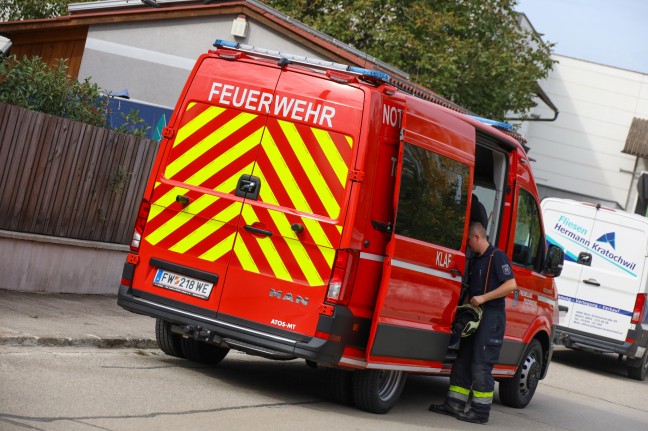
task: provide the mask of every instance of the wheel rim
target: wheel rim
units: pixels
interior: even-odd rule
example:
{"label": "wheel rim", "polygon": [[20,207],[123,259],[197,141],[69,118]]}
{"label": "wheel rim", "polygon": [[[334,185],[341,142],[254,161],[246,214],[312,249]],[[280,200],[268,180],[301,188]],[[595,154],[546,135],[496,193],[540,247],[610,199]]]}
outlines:
{"label": "wheel rim", "polygon": [[526,359],[522,368],[522,372],[520,378],[520,393],[524,396],[531,392],[535,391],[540,379],[541,368],[540,363],[534,353],[531,353]]}
{"label": "wheel rim", "polygon": [[397,390],[402,376],[402,371],[381,371],[380,373],[379,380],[378,395],[381,400],[386,401],[390,399],[394,394]]}

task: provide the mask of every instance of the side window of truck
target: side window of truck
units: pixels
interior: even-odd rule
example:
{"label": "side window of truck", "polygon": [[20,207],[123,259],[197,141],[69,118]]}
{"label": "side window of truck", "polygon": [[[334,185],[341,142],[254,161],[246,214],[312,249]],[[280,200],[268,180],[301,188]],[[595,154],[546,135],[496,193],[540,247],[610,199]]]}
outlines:
{"label": "side window of truck", "polygon": [[540,266],[541,256],[543,249],[541,245],[543,238],[540,220],[540,214],[536,201],[530,193],[523,189],[519,189],[517,213],[517,220],[515,228],[515,232],[514,247],[512,259],[513,263],[533,270],[540,271]]}
{"label": "side window of truck", "polygon": [[405,142],[404,149],[399,200],[394,233],[452,249],[459,250],[462,244],[466,214],[470,171],[469,166],[444,156]]}

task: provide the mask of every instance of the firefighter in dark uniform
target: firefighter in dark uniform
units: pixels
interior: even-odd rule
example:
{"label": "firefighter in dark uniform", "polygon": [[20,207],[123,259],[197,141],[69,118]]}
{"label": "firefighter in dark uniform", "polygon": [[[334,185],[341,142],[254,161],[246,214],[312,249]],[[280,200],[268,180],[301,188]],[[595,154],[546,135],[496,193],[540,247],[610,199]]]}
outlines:
{"label": "firefighter in dark uniform", "polygon": [[[453,365],[450,377],[450,386],[444,404],[432,404],[428,410],[435,412],[453,416],[462,421],[485,424],[488,420],[491,408],[495,381],[492,375],[493,366],[498,359],[504,336],[506,320],[505,307],[505,297],[517,287],[508,256],[488,242],[485,227],[480,223],[471,223],[469,231],[468,246],[475,254],[469,266],[468,289],[469,302],[474,307],[482,306],[483,311],[481,320],[477,329],[472,335],[461,338],[456,360]],[[471,393],[473,398],[468,406]]]}

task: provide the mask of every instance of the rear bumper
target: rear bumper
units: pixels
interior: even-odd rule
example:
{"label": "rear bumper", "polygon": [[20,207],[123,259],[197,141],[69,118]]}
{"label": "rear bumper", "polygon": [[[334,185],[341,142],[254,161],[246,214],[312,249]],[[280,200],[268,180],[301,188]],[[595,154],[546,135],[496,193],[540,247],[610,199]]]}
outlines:
{"label": "rear bumper", "polygon": [[[165,320],[182,327],[192,327],[195,333],[209,331],[209,339],[221,339],[225,342],[232,340],[231,347],[236,349],[242,346],[250,346],[249,352],[258,351],[274,352],[314,361],[319,363],[338,364],[343,352],[343,343],[333,341],[315,337],[305,337],[290,333],[271,333],[260,325],[252,323],[248,324],[219,316],[214,312],[210,317],[196,310],[190,310],[181,304],[153,295],[144,293],[140,294],[127,286],[121,285],[118,294],[118,305],[129,311]],[[344,310],[335,311],[344,314]]]}
{"label": "rear bumper", "polygon": [[627,356],[629,358],[642,357],[645,351],[648,338],[648,333],[646,329],[638,325],[633,335],[638,335],[635,342],[621,341],[600,337],[574,330],[561,326],[556,326],[554,333],[554,343],[571,348],[593,351],[600,353],[614,353]]}

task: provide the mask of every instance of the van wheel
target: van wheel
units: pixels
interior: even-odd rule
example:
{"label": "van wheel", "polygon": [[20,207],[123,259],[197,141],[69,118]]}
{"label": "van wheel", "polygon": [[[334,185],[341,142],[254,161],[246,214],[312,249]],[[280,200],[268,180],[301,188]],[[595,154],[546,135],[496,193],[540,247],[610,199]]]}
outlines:
{"label": "van wheel", "polygon": [[643,381],[645,380],[648,369],[648,349],[646,349],[642,358],[633,360],[628,362],[628,377],[636,380]]}
{"label": "van wheel", "polygon": [[354,371],[335,368],[326,368],[326,384],[329,398],[336,403],[348,406],[354,406],[353,383],[353,379]]}
{"label": "van wheel", "polygon": [[355,404],[357,407],[368,412],[380,414],[386,413],[395,405],[403,390],[406,379],[406,375],[403,371],[383,370],[360,370],[354,372],[353,381],[353,396]]}
{"label": "van wheel", "polygon": [[156,323],[155,332],[156,336],[156,340],[159,347],[165,354],[176,357],[184,358],[181,346],[181,342],[182,336],[171,332],[171,323],[167,321],[157,318]]}
{"label": "van wheel", "polygon": [[229,352],[229,348],[222,347],[204,342],[198,341],[192,338],[182,337],[181,340],[181,345],[182,351],[185,357],[190,360],[196,362],[213,365],[220,363]]}
{"label": "van wheel", "polygon": [[538,386],[542,373],[542,366],[543,358],[542,353],[542,348],[538,340],[534,339],[527,348],[523,362],[519,367],[513,378],[509,379],[503,379],[499,381],[499,393],[500,401],[505,405],[516,408],[523,408],[527,406],[531,400]]}

